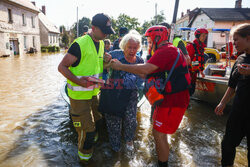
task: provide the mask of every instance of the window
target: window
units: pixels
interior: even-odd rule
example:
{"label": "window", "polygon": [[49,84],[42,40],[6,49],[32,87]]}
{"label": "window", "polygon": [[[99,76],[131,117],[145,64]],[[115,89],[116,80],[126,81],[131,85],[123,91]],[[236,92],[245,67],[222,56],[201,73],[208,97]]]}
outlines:
{"label": "window", "polygon": [[26,26],[26,19],[24,14],[22,14],[22,18],[23,26]]}
{"label": "window", "polygon": [[50,43],[52,43],[52,35],[49,35]]}
{"label": "window", "polygon": [[34,18],[35,17],[31,16],[31,20],[32,28],[35,28]]}
{"label": "window", "polygon": [[27,49],[27,38],[28,37],[24,36],[24,49]]}
{"label": "window", "polygon": [[12,14],[12,13],[11,9],[8,9],[8,23],[13,23]]}
{"label": "window", "polygon": [[35,48],[35,37],[34,35],[32,39],[33,43],[33,48]]}

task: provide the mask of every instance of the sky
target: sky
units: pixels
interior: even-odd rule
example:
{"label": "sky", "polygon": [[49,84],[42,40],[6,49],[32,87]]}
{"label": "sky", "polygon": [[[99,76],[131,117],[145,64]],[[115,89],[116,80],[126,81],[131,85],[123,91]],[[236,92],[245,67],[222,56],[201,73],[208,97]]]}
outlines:
{"label": "sky", "polygon": [[[157,11],[158,15],[162,10],[164,14],[168,23],[171,23],[173,15],[174,10],[175,0],[119,0],[30,0],[36,2],[36,6],[41,9],[42,4],[46,6],[46,14],[49,20],[57,26],[63,25],[67,28],[71,27],[77,20],[77,6],[78,8],[78,18],[86,17],[90,19],[97,13],[104,13],[117,19],[118,16],[122,13],[138,19],[141,24],[145,21],[151,20]],[[192,10],[196,8],[234,8],[235,4],[235,0],[179,0],[179,5],[177,18],[180,18],[182,11],[186,15],[187,9]],[[250,0],[242,0],[242,8],[250,8]],[[157,4],[157,10],[155,10],[155,4]]]}

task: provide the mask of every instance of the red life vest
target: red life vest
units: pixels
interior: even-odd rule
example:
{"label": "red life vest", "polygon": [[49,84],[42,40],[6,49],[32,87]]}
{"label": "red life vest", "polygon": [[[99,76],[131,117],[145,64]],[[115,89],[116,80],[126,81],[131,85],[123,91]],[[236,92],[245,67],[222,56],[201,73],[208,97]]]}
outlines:
{"label": "red life vest", "polygon": [[191,66],[190,71],[194,72],[203,71],[204,69],[204,63],[205,65],[204,56],[204,49],[203,47],[199,47],[199,51],[196,44],[194,43],[192,43],[193,47],[194,47],[195,53],[193,59],[191,61]]}

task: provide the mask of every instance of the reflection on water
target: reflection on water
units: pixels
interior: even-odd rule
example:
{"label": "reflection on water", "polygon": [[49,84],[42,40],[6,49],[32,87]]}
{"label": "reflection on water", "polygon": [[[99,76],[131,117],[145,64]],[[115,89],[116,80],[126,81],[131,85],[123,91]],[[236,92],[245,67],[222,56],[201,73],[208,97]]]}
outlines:
{"label": "reflection on water", "polygon": [[[57,71],[57,66],[64,54],[58,54],[50,55],[46,55],[28,55],[21,57],[0,59],[0,131],[0,166],[8,167],[17,166],[82,166],[78,163],[77,150],[77,136],[71,123],[68,116],[68,107],[59,94],[59,90],[63,83],[64,79]],[[192,108],[187,111],[180,127],[175,134],[170,136],[168,140],[171,146],[169,162],[171,166],[198,166],[202,167],[207,166],[220,166],[220,143],[223,136],[227,115],[220,117],[216,116],[213,112],[213,106],[195,101],[191,101]],[[138,114],[138,126],[135,141],[135,151],[132,155],[125,152],[120,154],[116,154],[112,152],[108,144],[107,136],[104,129],[96,146],[93,158],[88,166],[105,166],[103,167],[116,166],[133,167],[156,166],[157,159],[154,147],[153,138],[151,134],[152,128],[150,120],[150,105],[146,102],[141,108]],[[235,166],[247,166],[246,149],[246,140],[244,140],[237,150]]]}

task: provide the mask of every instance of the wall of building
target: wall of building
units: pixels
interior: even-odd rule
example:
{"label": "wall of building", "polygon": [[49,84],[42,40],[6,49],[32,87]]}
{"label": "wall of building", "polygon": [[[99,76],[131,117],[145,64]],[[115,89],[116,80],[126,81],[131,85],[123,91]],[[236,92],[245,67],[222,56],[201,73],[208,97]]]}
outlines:
{"label": "wall of building", "polygon": [[48,46],[49,45],[48,32],[48,31],[40,20],[39,19],[39,24],[41,37],[40,38],[42,47],[43,46]]}
{"label": "wall of building", "polygon": [[49,39],[48,37],[49,43],[49,45],[56,46],[60,47],[59,46],[59,34],[53,33],[49,33]]}
{"label": "wall of building", "polygon": [[39,23],[40,28],[41,40],[41,45],[44,46],[58,46],[59,48],[59,36],[60,34],[49,32],[48,31],[48,30],[40,20]]}
{"label": "wall of building", "polygon": [[[250,20],[246,21],[216,21],[215,24],[214,28],[218,28],[233,29],[231,28],[240,24],[246,23],[250,23]],[[214,33],[213,35],[214,45],[215,43],[215,48],[220,49],[224,44],[225,46],[226,41],[226,37],[225,33]],[[232,40],[234,39],[230,38],[231,41],[234,41]]]}
{"label": "wall of building", "polygon": [[[19,7],[2,2],[0,2],[0,32],[1,36],[4,36],[3,41],[0,42],[0,55],[7,55],[11,53],[11,52],[9,48],[8,50],[6,46],[10,45],[10,40],[18,40],[19,50],[20,53],[25,52],[31,47],[35,47],[37,51],[40,51],[40,36],[39,29],[38,14],[35,12],[30,11]],[[11,9],[13,22],[9,24],[8,9]],[[27,41],[26,45],[27,47],[25,49],[24,44],[24,36],[26,36]],[[25,24],[23,24],[23,13],[25,17]],[[33,26],[31,21],[33,16],[34,24]],[[33,39],[34,37],[34,41],[33,43]]]}
{"label": "wall of building", "polygon": [[0,43],[0,57],[6,55],[10,55],[11,54],[10,51],[10,46],[9,42],[6,42],[8,38],[7,37],[7,33],[0,32],[0,40],[1,38]]}

